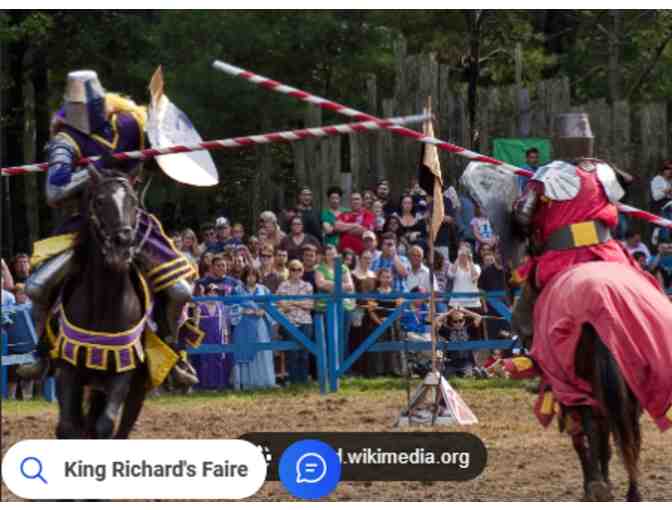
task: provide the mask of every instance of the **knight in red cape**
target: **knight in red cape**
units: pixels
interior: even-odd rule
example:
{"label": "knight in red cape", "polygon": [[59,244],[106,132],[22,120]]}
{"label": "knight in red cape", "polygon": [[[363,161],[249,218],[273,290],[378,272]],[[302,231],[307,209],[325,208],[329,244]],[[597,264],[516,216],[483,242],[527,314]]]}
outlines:
{"label": "knight in red cape", "polygon": [[573,363],[582,327],[586,324],[593,326],[618,363],[629,386],[662,431],[672,426],[672,377],[668,374],[672,361],[672,308],[655,279],[640,268],[610,233],[619,220],[616,204],[624,192],[611,165],[593,157],[593,137],[586,114],[562,114],[556,119],[553,142],[554,153],[557,159],[540,168],[534,175],[513,208],[514,221],[520,231],[529,237],[533,257],[518,273],[526,276],[526,287],[512,312],[512,330],[526,340],[533,339],[530,359],[503,364],[514,378],[536,373],[542,376],[541,397],[535,410],[542,424],[547,425],[555,413],[550,397],[564,405],[595,404],[588,385],[576,376]]}

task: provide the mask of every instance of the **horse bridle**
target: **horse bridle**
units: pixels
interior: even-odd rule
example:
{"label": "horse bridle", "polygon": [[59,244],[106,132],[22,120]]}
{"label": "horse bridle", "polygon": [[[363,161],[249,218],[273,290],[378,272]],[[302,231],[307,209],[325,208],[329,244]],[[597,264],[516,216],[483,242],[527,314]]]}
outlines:
{"label": "horse bridle", "polygon": [[110,234],[104,228],[95,208],[96,192],[99,188],[112,183],[120,183],[134,202],[136,209],[135,219],[131,228],[131,239],[133,240],[129,248],[132,259],[140,247],[136,245],[136,239],[139,222],[140,209],[139,207],[140,201],[128,178],[120,175],[110,176],[104,176],[90,187],[88,201],[88,218],[95,228],[95,232],[104,247],[111,245]]}

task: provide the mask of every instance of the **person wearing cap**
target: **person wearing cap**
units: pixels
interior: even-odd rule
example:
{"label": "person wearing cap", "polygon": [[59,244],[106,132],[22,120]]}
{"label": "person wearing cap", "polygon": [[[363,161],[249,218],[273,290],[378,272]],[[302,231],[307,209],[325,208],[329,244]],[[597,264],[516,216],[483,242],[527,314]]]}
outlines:
{"label": "person wearing cap", "polygon": [[208,222],[201,225],[201,236],[202,242],[198,248],[200,253],[203,254],[207,252],[214,253],[213,249],[216,245],[216,237],[215,224]]}
{"label": "person wearing cap", "polygon": [[373,255],[373,260],[381,255],[381,250],[377,249],[378,241],[376,234],[370,230],[366,230],[362,236],[362,239],[364,243],[364,250],[370,251]]}
{"label": "person wearing cap", "polygon": [[213,253],[223,253],[228,246],[234,247],[243,243],[232,235],[232,229],[229,220],[225,217],[218,217],[215,222],[214,227],[214,239],[207,242],[207,247],[206,251]]}
{"label": "person wearing cap", "polygon": [[232,235],[232,229],[231,224],[228,219],[224,217],[219,217],[215,223],[218,246],[219,250],[223,251],[228,245],[235,246],[242,244],[242,240],[238,239]]}
{"label": "person wearing cap", "polygon": [[[75,271],[74,248],[76,234],[82,227],[85,218],[80,214],[81,196],[88,187],[93,172],[124,174],[131,185],[135,184],[141,165],[137,159],[117,160],[110,157],[110,153],[143,150],[145,146],[146,109],[119,95],[106,93],[94,71],[81,70],[68,73],[63,106],[53,116],[51,127],[52,136],[47,148],[48,169],[46,181],[46,198],[49,206],[60,209],[65,220],[56,230],[54,237],[35,244],[34,257],[39,265],[26,282],[26,291],[33,303],[33,317],[38,338],[42,338],[47,316],[60,287],[68,275]],[[192,289],[188,279],[195,275],[195,269],[167,236],[157,218],[139,207],[135,244],[142,247],[135,253],[134,264],[147,280],[154,294],[161,293],[163,305],[154,311],[165,315],[167,330],[158,333],[173,346],[177,345],[182,313],[185,304],[191,299]],[[48,370],[50,345],[46,339],[41,339],[37,348],[37,362],[23,367],[23,378],[42,378]],[[196,384],[197,380],[192,369],[185,360],[177,362],[173,373],[177,382],[186,385]],[[76,162],[83,157],[101,157],[86,167],[79,167]]]}

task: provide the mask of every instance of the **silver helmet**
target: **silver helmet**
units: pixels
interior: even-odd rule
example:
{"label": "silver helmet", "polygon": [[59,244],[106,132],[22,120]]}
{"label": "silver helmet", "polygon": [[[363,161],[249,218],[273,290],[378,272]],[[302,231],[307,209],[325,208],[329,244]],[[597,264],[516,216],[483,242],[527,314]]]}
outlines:
{"label": "silver helmet", "polygon": [[68,73],[64,99],[65,120],[68,125],[87,134],[99,131],[106,124],[105,101],[105,91],[102,86],[95,71],[87,70],[81,70]]}
{"label": "silver helmet", "polygon": [[573,160],[584,157],[592,157],[594,149],[594,139],[587,113],[565,113],[556,115],[553,121],[552,141],[553,147],[553,159]]}

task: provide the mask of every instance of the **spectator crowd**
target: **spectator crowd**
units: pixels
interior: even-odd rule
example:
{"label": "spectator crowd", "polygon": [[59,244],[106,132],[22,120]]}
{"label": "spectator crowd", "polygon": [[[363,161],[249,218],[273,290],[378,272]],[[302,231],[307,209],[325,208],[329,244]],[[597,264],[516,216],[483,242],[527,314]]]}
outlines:
{"label": "spectator crowd", "polygon": [[[339,187],[328,188],[324,209],[315,208],[312,189],[302,188],[294,206],[280,211],[263,211],[249,233],[241,223],[221,215],[195,229],[188,228],[171,234],[172,240],[198,271],[193,283],[195,296],[240,296],[241,304],[231,305],[216,301],[191,303],[188,313],[197,316],[207,344],[245,344],[295,338],[268,315],[259,303],[247,298],[268,295],[306,296],[304,300],[277,301],[276,306],[307,338],[315,338],[315,314],[325,311],[325,304],[311,295],[334,292],[337,261],[340,257],[343,292],[377,293],[376,299],[344,300],[346,341],[343,356],[347,358],[402,302],[398,297],[384,297],[395,292],[427,292],[432,286],[438,293],[439,336],[447,342],[499,338],[508,325],[482,297],[449,296],[445,293],[471,293],[503,291],[509,304],[516,278],[499,253],[499,238],[483,209],[466,193],[449,186],[443,195],[445,213],[435,241],[434,282],[430,284],[428,233],[432,208],[431,199],[413,178],[399,198],[393,198],[388,180],[381,180],[375,189],[351,192],[347,197]],[[247,389],[301,383],[316,377],[315,360],[305,349],[278,352],[249,349],[234,354],[200,355],[190,358],[199,375],[201,389]],[[655,229],[649,245],[623,220],[613,235],[622,240],[625,249],[666,288],[672,287],[672,241],[669,230]],[[401,376],[409,371],[418,373],[429,363],[425,354],[407,355],[403,352],[366,352],[350,369],[351,376]],[[381,337],[380,342],[404,339],[411,341],[429,341],[428,301],[416,300]],[[484,367],[500,354],[483,351],[448,351],[442,354],[444,370],[450,376],[487,377]],[[27,303],[23,285],[31,271],[29,255],[18,254],[2,267],[3,284],[2,304]],[[654,212],[672,217],[672,161],[667,161],[651,183],[651,196]],[[535,169],[539,152],[528,150],[528,168]]]}

